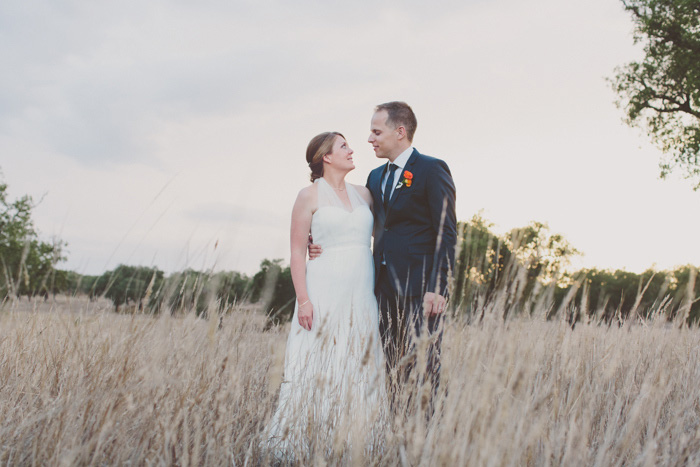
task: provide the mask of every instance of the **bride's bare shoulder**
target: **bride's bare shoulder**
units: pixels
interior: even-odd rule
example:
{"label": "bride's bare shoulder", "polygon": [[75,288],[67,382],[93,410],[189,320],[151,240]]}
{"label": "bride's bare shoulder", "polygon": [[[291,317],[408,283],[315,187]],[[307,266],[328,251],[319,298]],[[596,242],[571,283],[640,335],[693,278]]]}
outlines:
{"label": "bride's bare shoulder", "polygon": [[371,193],[370,192],[368,188],[362,185],[358,185],[352,184],[352,185],[356,190],[361,197],[369,204],[371,205],[372,199]]}
{"label": "bride's bare shoulder", "polygon": [[364,196],[365,194],[369,195],[370,194],[369,189],[365,186],[363,185],[351,184],[358,192],[360,194]]}
{"label": "bride's bare shoulder", "polygon": [[315,183],[301,189],[298,193],[296,200],[296,204],[306,205],[310,207],[316,205],[317,197],[317,187]]}

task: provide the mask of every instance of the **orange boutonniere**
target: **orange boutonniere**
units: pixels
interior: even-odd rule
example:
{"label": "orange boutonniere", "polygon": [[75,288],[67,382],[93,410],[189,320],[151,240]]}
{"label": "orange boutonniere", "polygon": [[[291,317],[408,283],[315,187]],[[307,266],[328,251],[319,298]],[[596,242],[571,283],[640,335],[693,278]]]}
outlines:
{"label": "orange boutonniere", "polygon": [[396,187],[396,189],[397,189],[405,185],[406,187],[410,187],[412,184],[413,175],[410,171],[406,170],[405,170],[402,177]]}

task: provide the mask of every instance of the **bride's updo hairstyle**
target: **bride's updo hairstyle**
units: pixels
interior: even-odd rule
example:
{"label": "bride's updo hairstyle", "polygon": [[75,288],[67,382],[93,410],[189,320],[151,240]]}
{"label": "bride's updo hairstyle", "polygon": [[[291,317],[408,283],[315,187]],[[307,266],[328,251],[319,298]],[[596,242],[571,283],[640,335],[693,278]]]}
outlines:
{"label": "bride's updo hairstyle", "polygon": [[306,159],[311,170],[311,181],[313,182],[317,179],[323,177],[323,157],[328,154],[332,153],[334,142],[337,136],[345,137],[338,132],[324,132],[314,137],[307,146]]}

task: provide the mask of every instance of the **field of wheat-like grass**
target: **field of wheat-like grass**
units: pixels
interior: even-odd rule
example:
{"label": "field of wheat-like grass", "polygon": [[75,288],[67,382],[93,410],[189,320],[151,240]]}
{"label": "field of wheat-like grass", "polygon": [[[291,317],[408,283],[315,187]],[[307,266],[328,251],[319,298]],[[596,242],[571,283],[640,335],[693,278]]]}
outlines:
{"label": "field of wheat-like grass", "polygon": [[[276,461],[261,443],[262,431],[275,408],[286,338],[285,327],[264,331],[264,318],[257,312],[238,308],[219,317],[126,315],[112,313],[108,304],[75,298],[60,298],[46,303],[6,302],[0,310],[0,459],[1,465],[266,465]],[[533,318],[500,321],[487,315],[477,324],[452,318],[447,327],[443,347],[443,371],[436,413],[428,423],[421,413],[389,421],[380,444],[370,450],[316,447],[297,455],[295,462],[306,465],[600,465],[698,465],[700,461],[700,330],[669,324],[664,320],[628,322],[621,325],[578,324],[573,330],[567,323]]]}

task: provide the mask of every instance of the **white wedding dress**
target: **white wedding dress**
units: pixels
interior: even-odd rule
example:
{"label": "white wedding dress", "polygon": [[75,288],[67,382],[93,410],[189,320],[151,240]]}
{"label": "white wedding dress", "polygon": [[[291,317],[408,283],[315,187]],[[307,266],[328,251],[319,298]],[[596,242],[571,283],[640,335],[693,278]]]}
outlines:
{"label": "white wedding dress", "polygon": [[374,269],[370,243],[373,225],[373,216],[368,205],[352,185],[344,184],[353,209],[348,209],[323,178],[314,181],[318,192],[318,206],[312,218],[311,231],[315,243],[323,247],[321,256],[308,262],[306,268],[307,289],[313,309],[312,331],[303,330],[298,321],[298,302],[295,309],[287,342],[283,382],[280,390],[278,407],[266,431],[266,440],[277,456],[294,457],[304,453],[313,445],[327,450],[352,447],[361,451],[376,442],[387,410],[384,358],[379,334],[377,302],[374,293]]}

